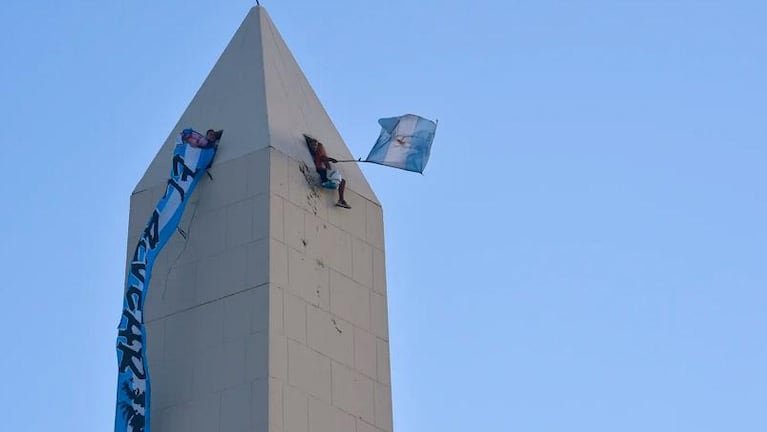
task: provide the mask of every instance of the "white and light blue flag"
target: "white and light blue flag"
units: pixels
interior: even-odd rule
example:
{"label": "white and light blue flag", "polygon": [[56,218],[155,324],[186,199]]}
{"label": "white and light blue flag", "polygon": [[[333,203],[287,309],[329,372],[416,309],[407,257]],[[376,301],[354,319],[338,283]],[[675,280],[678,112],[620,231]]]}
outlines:
{"label": "white and light blue flag", "polygon": [[407,114],[403,116],[379,119],[379,123],[382,127],[381,135],[367,157],[366,162],[370,162],[416,172],[422,173],[428,161],[431,147],[435,135],[436,127],[436,122],[411,114]]}

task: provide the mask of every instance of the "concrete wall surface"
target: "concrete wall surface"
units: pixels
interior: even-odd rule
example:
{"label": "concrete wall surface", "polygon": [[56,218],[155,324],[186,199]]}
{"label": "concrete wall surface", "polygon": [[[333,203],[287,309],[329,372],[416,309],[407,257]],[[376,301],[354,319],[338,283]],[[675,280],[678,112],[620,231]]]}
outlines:
{"label": "concrete wall surface", "polygon": [[351,210],[335,207],[335,192],[317,188],[316,174],[304,164],[277,151],[271,153],[270,222],[270,257],[274,273],[270,278],[269,432],[367,432],[392,430],[389,354],[382,211],[379,205],[347,190]]}

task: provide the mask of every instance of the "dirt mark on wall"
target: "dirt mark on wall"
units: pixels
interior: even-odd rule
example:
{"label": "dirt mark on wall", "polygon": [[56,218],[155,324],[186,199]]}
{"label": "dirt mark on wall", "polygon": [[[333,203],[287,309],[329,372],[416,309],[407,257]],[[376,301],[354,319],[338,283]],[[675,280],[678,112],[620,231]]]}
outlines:
{"label": "dirt mark on wall", "polygon": [[309,187],[309,191],[306,196],[307,200],[307,204],[312,211],[315,216],[318,212],[318,208],[320,201],[320,192],[313,174],[311,170],[305,162],[300,162],[299,168],[305,179]]}

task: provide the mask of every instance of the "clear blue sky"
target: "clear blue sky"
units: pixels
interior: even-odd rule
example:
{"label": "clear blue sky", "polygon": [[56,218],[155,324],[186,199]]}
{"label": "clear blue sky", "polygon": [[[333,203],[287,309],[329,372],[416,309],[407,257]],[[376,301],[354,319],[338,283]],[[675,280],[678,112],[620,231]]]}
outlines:
{"label": "clear blue sky", "polygon": [[[767,398],[767,145],[767,1],[602,0],[584,1],[311,1],[263,2],[355,155],[364,156],[378,135],[377,118],[412,111],[441,121],[425,177],[376,166],[364,167],[385,208],[395,432],[456,431],[592,432],[765,431]],[[120,312],[129,194],[245,15],[251,1],[1,1],[0,123],[4,129],[0,265],[2,270],[0,327],[6,336],[0,362],[4,377],[0,406],[3,431],[111,431],[116,383],[115,329]]]}

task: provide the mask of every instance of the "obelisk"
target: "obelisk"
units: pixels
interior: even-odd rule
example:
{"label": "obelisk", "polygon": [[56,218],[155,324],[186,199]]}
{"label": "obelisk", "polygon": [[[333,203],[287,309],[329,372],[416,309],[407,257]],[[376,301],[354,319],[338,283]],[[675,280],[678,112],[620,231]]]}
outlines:
{"label": "obelisk", "polygon": [[310,135],[323,143],[329,155],[338,159],[354,159],[265,10],[257,5],[249,13],[132,193],[128,242],[128,260],[156,202],[165,192],[175,138],[184,128],[225,130],[215,161],[189,200],[176,234],[158,256],[145,302],[147,358],[151,385],[150,432],[391,432],[392,426],[387,309],[382,208],[356,163],[340,166],[348,183],[346,198],[353,209],[335,207],[335,191],[318,188],[318,180],[303,135]]}

